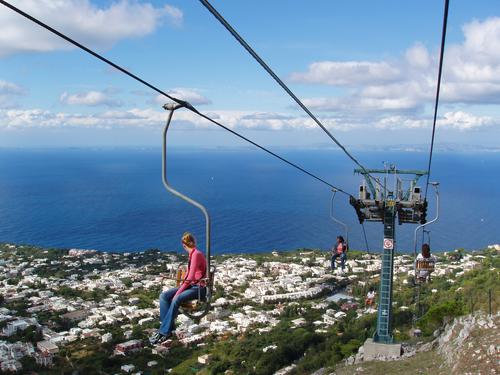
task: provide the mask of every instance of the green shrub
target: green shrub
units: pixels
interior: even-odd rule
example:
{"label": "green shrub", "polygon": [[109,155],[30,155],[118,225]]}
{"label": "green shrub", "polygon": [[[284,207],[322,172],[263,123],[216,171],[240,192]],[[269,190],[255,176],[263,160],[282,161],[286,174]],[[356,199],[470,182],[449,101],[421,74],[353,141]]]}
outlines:
{"label": "green shrub", "polygon": [[444,322],[445,318],[453,318],[464,314],[464,306],[462,301],[458,300],[451,301],[446,301],[430,307],[429,309],[421,319],[419,323],[419,327],[425,335],[431,335],[434,331],[442,326]]}

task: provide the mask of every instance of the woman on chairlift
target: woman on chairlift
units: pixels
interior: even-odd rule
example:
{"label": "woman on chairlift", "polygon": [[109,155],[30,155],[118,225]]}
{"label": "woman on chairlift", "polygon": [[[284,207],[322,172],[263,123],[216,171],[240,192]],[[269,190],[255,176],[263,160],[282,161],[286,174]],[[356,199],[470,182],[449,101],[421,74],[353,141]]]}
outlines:
{"label": "woman on chairlift", "polygon": [[179,308],[185,302],[198,299],[205,299],[206,295],[206,285],[207,263],[204,254],[196,248],[196,241],[194,237],[191,233],[187,232],[182,236],[181,243],[183,248],[189,255],[188,265],[186,275],[179,287],[170,289],[161,293],[159,298],[160,302],[160,327],[157,333],[150,337],[150,344],[157,345],[163,343],[171,337],[175,327],[175,319],[178,314]]}

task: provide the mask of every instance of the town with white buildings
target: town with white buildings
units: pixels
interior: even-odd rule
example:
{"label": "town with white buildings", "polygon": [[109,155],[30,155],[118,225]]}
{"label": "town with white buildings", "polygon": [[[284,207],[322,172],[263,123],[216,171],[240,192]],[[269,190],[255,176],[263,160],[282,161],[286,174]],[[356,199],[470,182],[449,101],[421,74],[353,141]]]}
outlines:
{"label": "town with white buildings", "polygon": [[[0,247],[0,372],[23,373],[27,370],[45,373],[99,354],[118,373],[151,373],[155,369],[164,374],[167,369],[171,352],[206,346],[218,341],[252,332],[264,335],[278,325],[286,308],[312,309],[318,312],[318,318],[312,323],[319,334],[341,321],[351,311],[358,316],[376,313],[374,306],[365,306],[363,299],[353,294],[353,289],[366,290],[367,285],[376,285],[381,264],[380,255],[359,253],[348,257],[345,272],[331,271],[329,253],[309,250],[251,255],[224,255],[211,260],[216,269],[210,309],[207,315],[195,322],[186,314],[179,314],[174,339],[160,346],[150,346],[147,337],[158,328],[159,310],[158,296],[161,290],[176,286],[173,276],[186,259],[179,254],[154,251],[123,253],[99,252],[92,250],[52,250],[5,244]],[[455,278],[477,267],[485,256],[479,254],[451,252],[439,254],[433,277],[445,277],[453,284]],[[414,258],[408,255],[396,255],[395,260],[395,278],[405,285],[414,273]],[[311,322],[300,316],[292,321],[292,329]],[[210,362],[210,354],[198,356],[198,364],[202,366]],[[275,349],[272,344],[261,349],[264,353]],[[500,250],[500,245],[493,245],[491,249]]]}

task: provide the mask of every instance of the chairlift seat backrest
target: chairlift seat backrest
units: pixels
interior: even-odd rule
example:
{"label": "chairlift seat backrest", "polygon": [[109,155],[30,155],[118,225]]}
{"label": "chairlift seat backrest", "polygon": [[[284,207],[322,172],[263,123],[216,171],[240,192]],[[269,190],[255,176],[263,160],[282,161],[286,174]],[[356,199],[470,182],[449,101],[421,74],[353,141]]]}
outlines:
{"label": "chairlift seat backrest", "polygon": [[417,271],[422,271],[433,272],[435,269],[435,260],[431,259],[417,259],[416,266]]}

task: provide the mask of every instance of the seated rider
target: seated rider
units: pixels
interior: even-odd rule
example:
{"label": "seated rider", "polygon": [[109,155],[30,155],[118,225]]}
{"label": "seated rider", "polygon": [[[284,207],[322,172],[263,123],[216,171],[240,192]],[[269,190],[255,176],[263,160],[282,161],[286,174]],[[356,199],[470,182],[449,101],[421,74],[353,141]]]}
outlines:
{"label": "seated rider", "polygon": [[371,306],[374,304],[376,292],[371,288],[367,294],[365,301],[365,306]]}
{"label": "seated rider", "polygon": [[332,270],[335,270],[335,262],[338,257],[340,257],[341,263],[341,267],[342,271],[344,271],[346,259],[347,246],[343,237],[341,236],[337,236],[337,241],[336,245],[332,248],[331,267]]}
{"label": "seated rider", "polygon": [[160,344],[170,338],[175,328],[175,321],[180,305],[191,300],[204,299],[206,296],[206,286],[207,264],[204,254],[196,248],[196,241],[194,237],[191,233],[187,232],[183,234],[181,243],[185,251],[189,253],[189,258],[186,276],[179,287],[170,289],[161,293],[159,298],[160,302],[160,327],[157,333],[150,337],[150,344]]}
{"label": "seated rider", "polygon": [[429,280],[430,282],[430,275],[432,271],[431,271],[427,269],[418,269],[418,266],[419,262],[430,262],[428,263],[434,265],[436,261],[435,257],[431,255],[430,248],[429,244],[425,243],[422,246],[422,248],[421,253],[417,256],[416,260],[417,264],[416,271],[416,276],[419,280],[423,280],[424,281]]}

